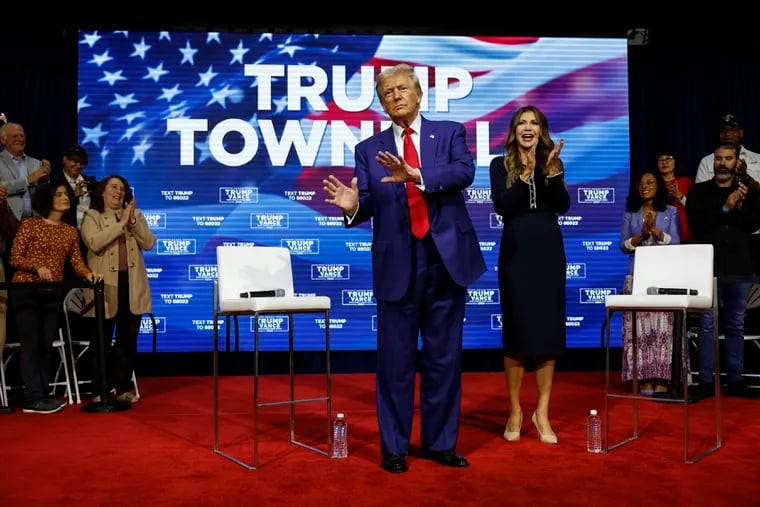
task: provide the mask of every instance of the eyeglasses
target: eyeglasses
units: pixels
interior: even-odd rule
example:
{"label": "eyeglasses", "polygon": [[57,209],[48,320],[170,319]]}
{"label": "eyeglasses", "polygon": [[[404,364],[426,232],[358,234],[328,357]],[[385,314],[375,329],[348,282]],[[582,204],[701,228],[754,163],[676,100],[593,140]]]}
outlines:
{"label": "eyeglasses", "polygon": [[665,155],[667,156],[661,156],[658,158],[658,162],[663,162],[667,161],[674,160],[674,157],[670,155]]}
{"label": "eyeglasses", "polygon": [[641,181],[637,184],[637,188],[639,188],[653,186],[657,184],[657,180],[652,179],[652,180]]}

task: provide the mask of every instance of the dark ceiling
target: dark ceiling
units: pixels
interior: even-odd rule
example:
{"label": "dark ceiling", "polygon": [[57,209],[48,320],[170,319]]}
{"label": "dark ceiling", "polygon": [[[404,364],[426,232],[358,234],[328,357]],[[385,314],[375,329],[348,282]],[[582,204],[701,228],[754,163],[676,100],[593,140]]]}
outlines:
{"label": "dark ceiling", "polygon": [[293,32],[407,34],[421,34],[529,36],[579,36],[626,37],[632,29],[646,29],[649,43],[687,42],[711,43],[718,40],[730,40],[745,44],[757,44],[756,30],[749,19],[726,12],[722,23],[716,25],[714,11],[691,9],[687,19],[673,8],[666,15],[659,6],[613,3],[600,6],[569,5],[488,3],[467,1],[453,8],[413,4],[353,4],[353,13],[344,15],[348,8],[325,2],[303,6],[299,2],[283,5],[212,0],[202,3],[170,3],[155,1],[151,2],[110,3],[72,1],[52,6],[43,19],[37,3],[8,3],[0,14],[4,21],[4,30],[55,40],[65,33],[78,30],[143,30],[246,32]]}
{"label": "dark ceiling", "polygon": [[291,7],[275,4],[232,2],[228,0],[213,0],[201,3],[134,2],[118,4],[102,2],[70,2],[51,8],[62,11],[60,15],[50,12],[42,20],[37,4],[22,5],[7,3],[8,10],[27,10],[27,15],[57,31],[66,29],[205,31],[242,31],[364,33],[409,33],[432,34],[561,36],[585,36],[622,37],[632,28],[645,28],[654,31],[655,25],[669,26],[668,20],[659,12],[649,12],[641,6],[613,5],[602,9],[575,5],[558,7],[533,2],[528,5],[477,1],[451,6],[414,4],[365,4],[360,2],[341,6],[326,2],[314,3],[303,6],[301,2],[293,2]]}

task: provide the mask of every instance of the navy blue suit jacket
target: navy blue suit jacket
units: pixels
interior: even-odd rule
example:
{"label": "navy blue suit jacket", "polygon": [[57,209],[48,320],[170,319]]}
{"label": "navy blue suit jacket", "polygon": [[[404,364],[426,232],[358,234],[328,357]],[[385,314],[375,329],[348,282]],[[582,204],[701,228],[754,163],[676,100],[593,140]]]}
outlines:
{"label": "navy blue suit jacket", "polygon": [[[486,270],[485,263],[471,218],[466,208],[463,192],[474,181],[475,169],[472,156],[467,146],[464,126],[450,121],[428,121],[423,116],[420,131],[421,172],[425,186],[424,194],[430,221],[430,233],[448,272],[455,283],[465,287],[478,279]],[[378,151],[397,152],[392,127],[355,145],[355,174],[358,179],[359,208],[352,222],[346,227],[352,227],[373,218],[373,236],[372,255],[374,296],[379,300],[397,301],[405,295],[412,276],[412,251],[409,213],[404,183],[381,183],[381,178],[390,175],[389,171],[375,160]]]}

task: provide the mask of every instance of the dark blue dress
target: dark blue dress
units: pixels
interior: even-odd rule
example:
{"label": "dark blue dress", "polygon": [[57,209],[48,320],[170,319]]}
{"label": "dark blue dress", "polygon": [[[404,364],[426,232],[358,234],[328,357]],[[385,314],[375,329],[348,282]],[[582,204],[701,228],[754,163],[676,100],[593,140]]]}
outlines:
{"label": "dark blue dress", "polygon": [[508,188],[506,183],[507,171],[504,165],[504,156],[493,158],[490,167],[491,192],[494,209],[503,218],[503,228],[499,250],[498,271],[502,317],[502,341],[505,356],[527,356],[556,355],[564,352],[566,345],[566,313],[565,300],[566,258],[562,234],[558,221],[558,215],[568,212],[570,200],[562,174],[551,178],[543,178],[538,167],[530,184],[518,179]]}

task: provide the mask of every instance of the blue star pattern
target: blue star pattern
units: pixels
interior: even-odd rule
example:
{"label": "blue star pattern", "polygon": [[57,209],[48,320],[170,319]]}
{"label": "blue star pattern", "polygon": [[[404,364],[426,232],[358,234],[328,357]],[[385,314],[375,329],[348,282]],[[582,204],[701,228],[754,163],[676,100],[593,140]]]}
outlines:
{"label": "blue star pattern", "polygon": [[[345,231],[336,209],[325,204],[320,180],[331,172],[350,179],[354,143],[388,126],[387,117],[374,96],[374,76],[381,67],[404,61],[416,65],[425,87],[423,114],[430,119],[449,119],[463,123],[479,169],[467,199],[489,267],[495,265],[500,227],[489,200],[487,164],[500,151],[512,111],[529,100],[547,112],[557,137],[566,138],[563,154],[571,194],[579,197],[564,222],[568,263],[568,346],[597,346],[601,316],[598,294],[619,285],[625,259],[615,249],[628,175],[628,122],[626,40],[480,37],[259,33],[101,32],[94,30],[79,32],[78,132],[91,161],[87,172],[99,178],[116,173],[126,176],[158,239],[156,250],[146,253],[162,351],[207,351],[216,245],[230,243],[285,245],[293,251],[297,293],[330,295],[333,300],[333,348],[363,350],[374,349],[374,307],[370,266],[371,230],[363,227]],[[464,341],[465,348],[498,348],[501,340],[496,274],[492,268],[470,291]],[[281,322],[273,320],[262,339],[262,348],[283,350]],[[306,346],[318,347],[322,337],[319,321],[306,322]],[[606,146],[606,152],[591,159],[585,155],[589,146]]]}

